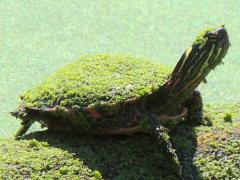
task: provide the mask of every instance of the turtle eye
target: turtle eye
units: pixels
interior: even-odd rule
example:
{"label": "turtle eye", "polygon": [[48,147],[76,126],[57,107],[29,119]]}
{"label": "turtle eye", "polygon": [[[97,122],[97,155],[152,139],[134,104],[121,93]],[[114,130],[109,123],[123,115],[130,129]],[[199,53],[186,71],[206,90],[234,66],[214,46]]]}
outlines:
{"label": "turtle eye", "polygon": [[210,31],[208,31],[205,36],[206,37],[207,37],[209,41],[213,43],[218,41],[219,37],[218,31],[214,30]]}
{"label": "turtle eye", "polygon": [[208,41],[215,44],[216,46],[220,48],[220,47],[229,46],[230,44],[228,39],[228,34],[225,28],[221,26],[222,27],[216,28],[218,29],[208,31],[205,35],[204,37],[207,38]]}

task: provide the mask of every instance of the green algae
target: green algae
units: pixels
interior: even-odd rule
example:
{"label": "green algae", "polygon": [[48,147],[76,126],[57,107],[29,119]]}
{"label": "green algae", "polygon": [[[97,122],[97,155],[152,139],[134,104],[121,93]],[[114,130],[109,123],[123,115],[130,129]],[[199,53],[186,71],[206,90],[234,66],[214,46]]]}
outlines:
{"label": "green algae", "polygon": [[206,41],[205,37],[204,37],[207,32],[212,30],[216,28],[213,27],[209,27],[205,29],[200,32],[197,36],[193,44],[197,44],[201,45],[205,43]]}
{"label": "green algae", "polygon": [[224,118],[225,122],[232,122],[232,115],[229,113],[225,113]]}
{"label": "green algae", "polygon": [[26,107],[40,107],[44,106],[51,107],[57,105],[61,107],[84,106],[92,106],[117,102],[119,101],[123,101],[130,98],[144,95],[153,91],[162,85],[166,80],[171,70],[171,69],[162,65],[155,64],[147,60],[137,58],[127,55],[119,55],[102,54],[98,55],[87,55],[65,66],[51,76],[45,81],[36,87],[26,92],[22,97]]}
{"label": "green algae", "polygon": [[240,149],[240,104],[227,104],[219,106],[219,105],[206,106],[204,110],[211,114],[212,126],[210,127],[205,127],[201,126],[196,128],[198,136],[197,141],[198,145],[198,149],[194,158],[194,163],[199,169],[202,179],[210,180],[211,179],[236,179],[240,177],[240,157],[239,159]]}
{"label": "green algae", "polygon": [[102,179],[98,171],[91,170],[86,166],[72,154],[57,148],[52,147],[46,142],[39,142],[35,139],[27,141],[23,140],[19,141],[0,139],[0,150],[1,154],[0,159],[1,164],[0,167],[0,179],[60,179],[58,178],[67,179],[94,179],[98,180]]}
{"label": "green algae", "polygon": [[219,139],[214,141],[210,143],[205,147],[200,149],[198,153],[199,155],[195,158],[195,162],[197,166],[199,166],[200,171],[202,175],[202,178],[205,179],[210,180],[214,178],[219,179],[235,179],[239,178],[240,174],[240,156],[239,158],[240,150],[240,136],[236,137],[230,136],[223,140],[224,139]]}

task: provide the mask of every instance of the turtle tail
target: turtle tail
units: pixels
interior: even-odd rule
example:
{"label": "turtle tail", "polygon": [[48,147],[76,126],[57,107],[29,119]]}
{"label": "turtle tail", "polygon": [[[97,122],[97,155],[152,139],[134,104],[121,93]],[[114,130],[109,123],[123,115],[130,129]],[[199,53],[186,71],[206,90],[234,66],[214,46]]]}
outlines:
{"label": "turtle tail", "polygon": [[19,128],[16,132],[13,137],[14,139],[18,139],[22,137],[23,133],[24,135],[30,127],[34,122],[35,120],[32,119],[27,116],[28,114],[27,109],[25,108],[20,108],[12,112],[9,113],[16,118],[21,119],[21,124]]}

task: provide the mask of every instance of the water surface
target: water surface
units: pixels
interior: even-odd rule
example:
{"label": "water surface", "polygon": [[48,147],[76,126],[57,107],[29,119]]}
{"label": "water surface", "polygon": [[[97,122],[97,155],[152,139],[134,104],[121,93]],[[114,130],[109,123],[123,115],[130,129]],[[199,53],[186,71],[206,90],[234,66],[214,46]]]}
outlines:
{"label": "water surface", "polygon": [[163,63],[174,66],[183,52],[192,42],[198,32],[209,25],[219,25],[225,23],[228,30],[232,45],[226,58],[224,59],[225,65],[219,67],[207,77],[208,84],[199,86],[202,92],[206,103],[223,103],[240,102],[240,70],[239,72],[240,64],[239,58],[240,52],[240,35],[239,31],[240,23],[239,19],[240,15],[240,2],[237,0],[231,0],[227,1],[221,0],[203,0],[200,2],[195,1],[167,0],[140,1],[126,0],[119,1],[101,0],[91,0],[71,1],[67,0],[51,1],[52,0],[38,1],[33,0],[25,1],[16,1],[0,0],[0,75],[0,117],[1,121],[0,126],[0,136],[9,136],[15,130],[18,125],[15,121],[8,113],[16,107],[19,101],[18,95],[35,85],[57,69],[84,54],[91,53],[111,52],[112,53],[127,53],[142,57],[146,57],[156,62]]}

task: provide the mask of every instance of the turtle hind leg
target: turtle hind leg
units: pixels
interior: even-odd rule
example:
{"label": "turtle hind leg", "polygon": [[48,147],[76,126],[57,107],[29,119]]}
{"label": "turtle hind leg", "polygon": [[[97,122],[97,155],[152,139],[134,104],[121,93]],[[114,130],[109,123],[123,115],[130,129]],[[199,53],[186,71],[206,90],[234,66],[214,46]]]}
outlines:
{"label": "turtle hind leg", "polygon": [[182,167],[180,163],[177,155],[174,148],[173,147],[171,141],[170,143],[170,138],[168,134],[167,129],[163,127],[160,123],[158,116],[157,116],[153,114],[148,114],[149,116],[148,118],[150,123],[150,127],[149,132],[160,147],[161,153],[162,151],[170,163],[172,168],[171,168],[178,177],[181,178],[182,174]]}
{"label": "turtle hind leg", "polygon": [[25,134],[30,127],[35,121],[36,120],[31,119],[28,117],[28,113],[29,113],[26,108],[21,108],[9,113],[12,115],[12,116],[21,120],[21,124],[19,128],[13,136],[14,139],[18,139],[21,138],[22,135]]}
{"label": "turtle hind leg", "polygon": [[188,100],[187,99],[186,106],[188,109],[188,113],[186,119],[186,121],[192,124],[203,124],[203,104],[201,95],[199,91],[195,90],[193,93],[192,98]]}
{"label": "turtle hind leg", "polygon": [[34,122],[34,120],[26,119],[25,118],[22,122],[20,127],[16,132],[13,137],[14,139],[18,139],[22,137],[22,135],[26,133],[27,131],[31,126]]}

